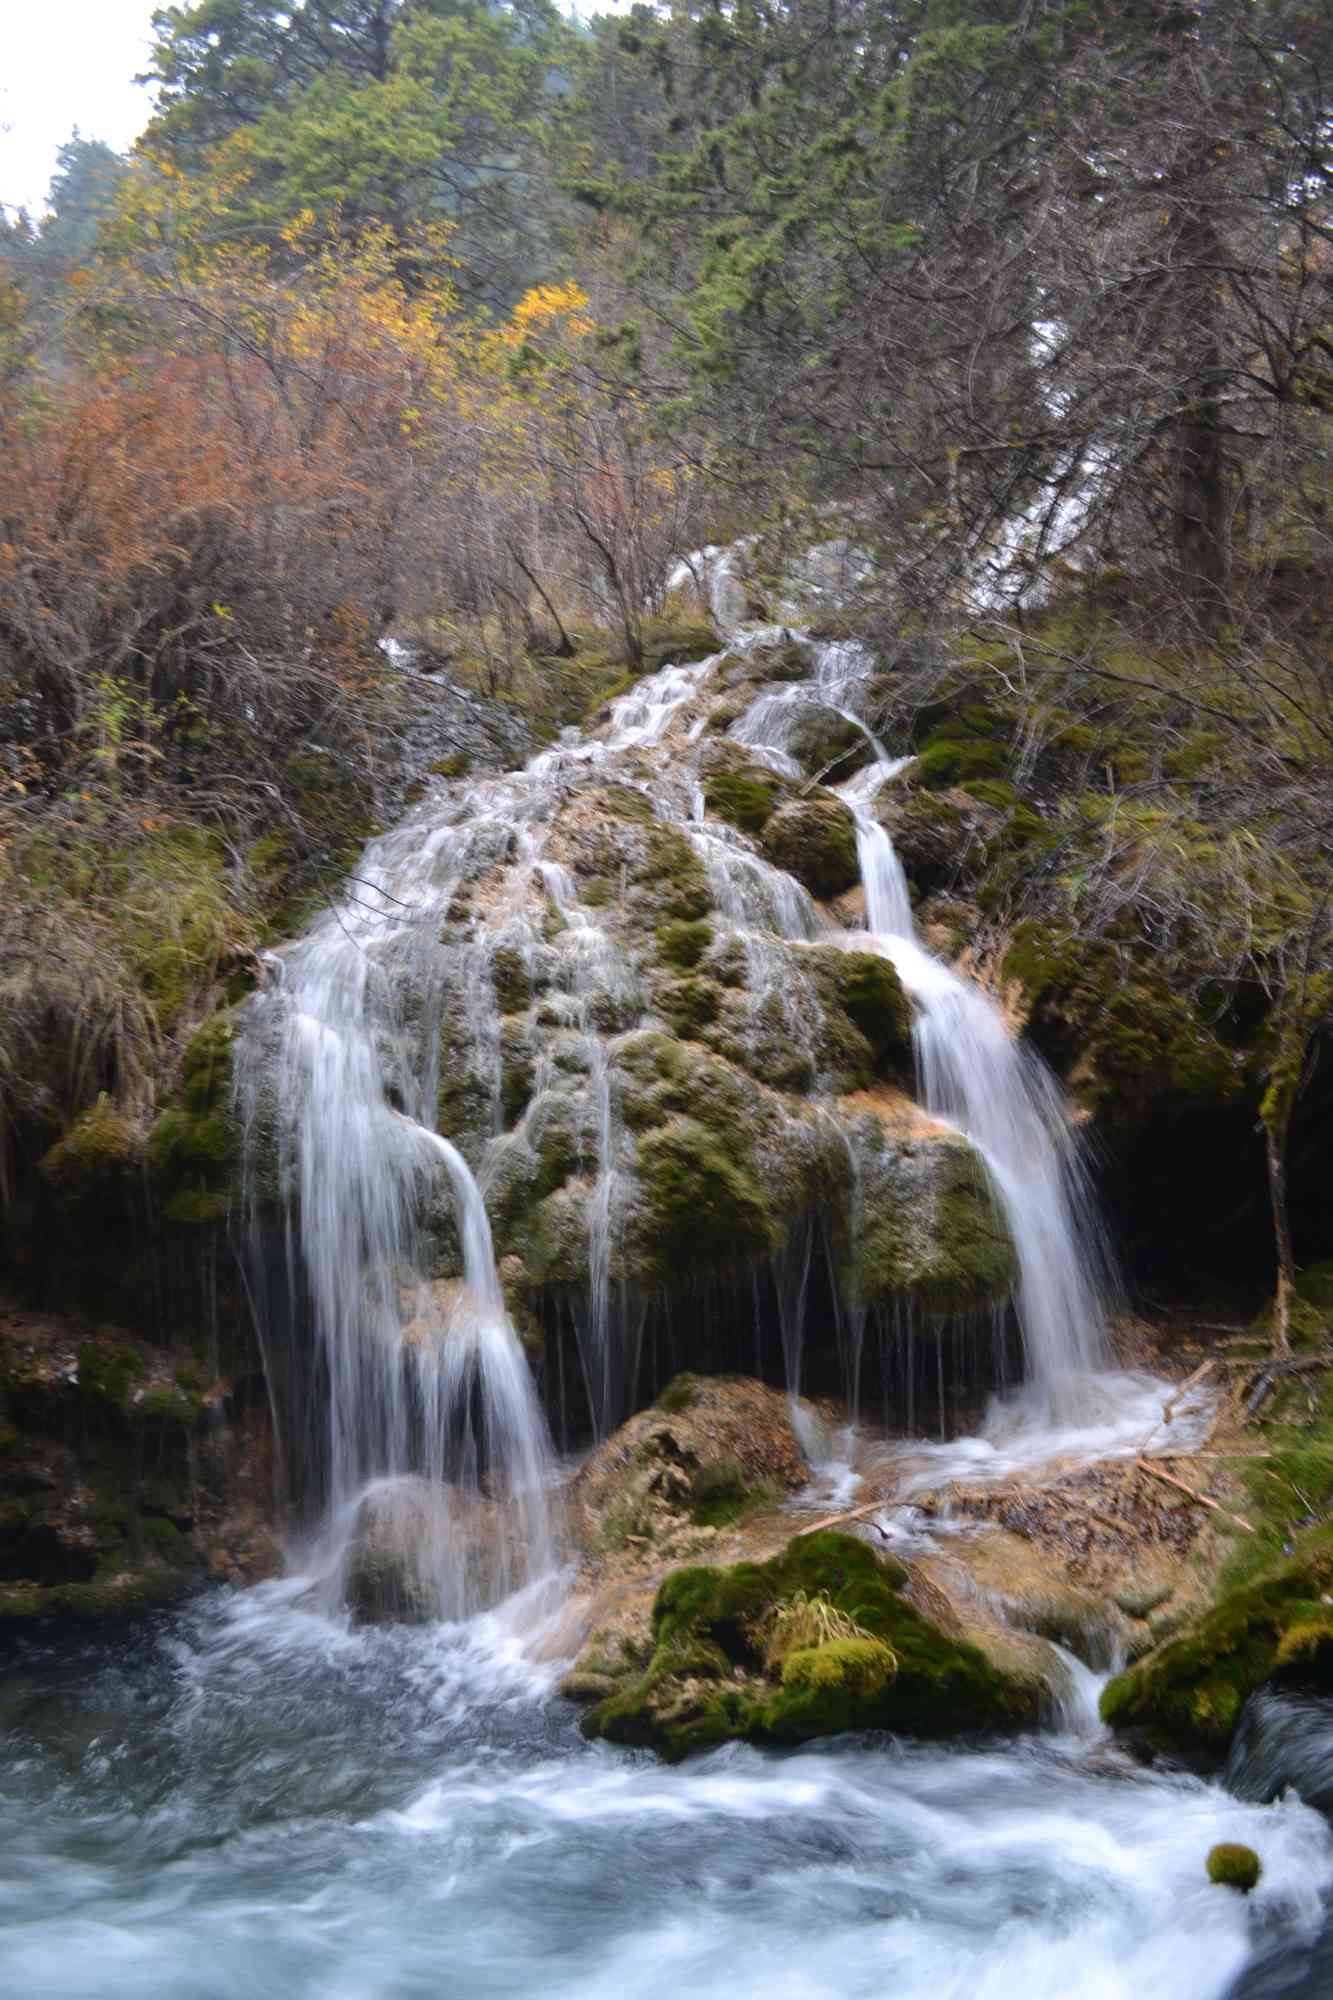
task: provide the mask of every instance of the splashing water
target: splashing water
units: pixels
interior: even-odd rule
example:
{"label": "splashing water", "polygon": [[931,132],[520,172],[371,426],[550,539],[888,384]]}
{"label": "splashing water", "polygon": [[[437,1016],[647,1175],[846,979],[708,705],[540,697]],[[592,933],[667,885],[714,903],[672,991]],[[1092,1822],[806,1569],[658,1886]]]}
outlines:
{"label": "splashing water", "polygon": [[[282,955],[280,975],[252,1006],[238,1052],[237,1080],[248,1144],[252,1279],[271,1376],[285,1383],[298,1490],[324,1499],[327,1516],[319,1542],[325,1587],[337,1593],[350,1547],[372,1513],[375,1533],[409,1545],[385,1552],[434,1582],[432,1610],[459,1615],[502,1596],[552,1566],[547,1435],[532,1379],[503,1302],[486,1209],[473,1172],[457,1148],[432,1127],[437,1056],[413,1042],[401,1010],[406,993],[429,994],[434,976],[432,936],[471,854],[494,851],[501,832],[493,819],[459,827],[400,828],[366,850],[353,891]],[[462,1278],[444,1287],[428,1282],[430,1228],[444,1226],[443,1190],[461,1252]],[[292,1201],[280,1259],[259,1222],[267,1172]],[[460,1561],[460,1543],[483,1501],[499,1518],[486,1561]],[[405,1497],[385,1510],[385,1484],[424,1478],[431,1500]],[[322,1436],[309,1423],[316,1406],[326,1415]],[[313,1333],[309,1346],[298,1331],[307,1310]]]}
{"label": "splashing water", "polygon": [[[17,1662],[0,1717],[10,1756],[0,1768],[0,1972],[7,1990],[40,2000],[222,2000],[434,2000],[444,1989],[464,1997],[756,2000],[1244,2000],[1326,1992],[1328,1942],[1318,1938],[1333,1871],[1333,1836],[1308,1804],[1250,1804],[1185,1773],[1142,1770],[1094,1740],[1077,1698],[1063,1731],[1018,1743],[957,1746],[836,1740],[784,1756],[736,1746],[672,1769],[579,1738],[574,1712],[516,1652],[512,1620],[502,1611],[461,1626],[349,1632],[311,1613],[294,1580],[234,1596],[215,1592],[139,1647],[88,1642],[64,1655],[37,1648]],[[1208,1884],[1203,1859],[1218,1840],[1253,1845],[1264,1872],[1251,1898]]]}

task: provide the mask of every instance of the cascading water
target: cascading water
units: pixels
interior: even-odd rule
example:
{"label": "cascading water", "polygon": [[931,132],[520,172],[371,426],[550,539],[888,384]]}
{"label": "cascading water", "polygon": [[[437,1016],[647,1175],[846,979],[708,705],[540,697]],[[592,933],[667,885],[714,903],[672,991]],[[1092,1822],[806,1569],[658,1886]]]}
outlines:
{"label": "cascading water", "polygon": [[[304,1573],[243,1591],[217,1589],[133,1636],[25,1637],[0,1703],[0,1978],[38,2000],[238,2000],[269,1991],[300,2000],[426,2000],[441,1990],[576,2000],[623,1995],[968,2000],[1257,2000],[1326,1990],[1333,1965],[1333,1836],[1309,1803],[1333,1797],[1333,1723],[1324,1704],[1266,1695],[1250,1706],[1224,1786],[1131,1761],[1097,1732],[1097,1675],[1068,1657],[1069,1698],[1051,1730],[1016,1741],[949,1744],[844,1737],[781,1755],[736,1743],[672,1769],[583,1738],[533,1640],[561,1645],[541,1579],[551,1562],[546,1431],[501,1284],[512,1199],[561,1152],[565,1264],[584,1284],[579,1336],[589,1402],[608,1423],[634,1388],[615,1265],[642,1155],[622,1098],[625,1046],[664,1040],[644,975],[609,917],[622,885],[578,865],[580,785],[606,772],[695,853],[712,893],[712,924],[743,1055],[775,1008],[785,1056],[816,1063],[816,991],[800,968],[845,945],[889,955],[918,1005],[917,1052],[928,1103],[982,1149],[1019,1250],[1021,1314],[1033,1376],[1057,1405],[1101,1355],[1096,1261],[1065,1112],[1048,1078],[1024,1063],[989,1000],[915,941],[902,873],[871,803],[893,768],[884,756],[842,789],[857,822],[869,929],[844,934],[792,879],[699,810],[703,692],[716,661],[663,671],[618,703],[604,732],[545,751],[525,771],[454,787],[369,848],[345,899],[274,960],[272,981],[250,1006],[236,1056],[250,1183],[251,1281],[289,1437],[326,1515]],[[1051,1437],[1029,1421],[999,1438],[900,1448],[897,1519],[876,1526],[905,1555],[942,1522],[921,1497],[954,1477],[1014,1477],[1049,1454]],[[329,1615],[367,1523],[408,1546],[412,1587],[455,1622],[356,1628]],[[732,730],[782,769],[789,728],[813,702],[854,718],[864,661],[854,648],[818,648],[813,685],[764,689]],[[791,1382],[797,1383],[829,1216],[797,1216],[768,1283]],[[803,1139],[826,1137],[822,1177],[861,1228],[855,1133],[815,1084],[772,1093]],[[1082,1459],[1153,1448],[1165,1430],[1162,1385],[1138,1380],[1138,1401],[1061,1433],[1061,1450]],[[821,1514],[853,1499],[852,1437],[825,1436],[807,1404],[801,1430],[826,1473],[802,1498]],[[1251,1898],[1209,1884],[1203,1858],[1217,1840],[1252,1844],[1264,1871]],[[846,1305],[852,1390],[865,1310]]]}
{"label": "cascading water", "polygon": [[849,934],[860,949],[868,942],[891,960],[918,1010],[914,1036],[925,1108],[963,1131],[982,1154],[1014,1243],[1020,1273],[1016,1301],[1032,1394],[1052,1417],[1073,1417],[1087,1392],[1089,1379],[1109,1359],[1102,1291],[1107,1262],[1068,1111],[1045,1065],[1011,1038],[997,1009],[980,988],[932,956],[917,940],[906,879],[887,832],[871,811],[876,794],[910,759],[892,759],[853,709],[857,691],[870,677],[873,663],[862,648],[845,642],[816,646],[813,684],[763,693],[733,725],[730,733],[788,776],[800,770],[786,748],[793,728],[814,702],[855,723],[874,751],[875,762],[842,784],[841,793],[855,819],[866,909],[866,934]]}
{"label": "cascading water", "polygon": [[[815,1073],[822,1004],[790,943],[850,942],[889,956],[918,1009],[915,1037],[926,1108],[974,1142],[986,1164],[1018,1254],[1017,1306],[1033,1389],[1056,1415],[1105,1357],[1096,1239],[1065,1107],[1045,1070],[1017,1046],[982,990],[932,957],[915,939],[905,879],[872,801],[898,768],[856,712],[872,663],[850,642],[814,644],[811,681],[762,687],[728,733],[788,779],[798,771],[791,734],[813,707],[831,711],[865,735],[875,762],[841,788],[856,821],[868,931],[842,934],[802,887],[723,822],[703,816],[697,748],[708,714],[696,704],[723,657],[741,662],[791,638],[779,627],[737,632],[728,655],[659,671],[614,703],[604,729],[542,751],[523,771],[454,789],[369,846],[346,897],[279,957],[270,987],[253,1004],[238,1055],[238,1084],[251,1144],[252,1275],[275,1382],[282,1384],[302,1481],[319,1486],[345,1552],[368,1489],[419,1477],[442,1522],[483,1498],[509,1518],[493,1578],[440,1600],[457,1608],[521,1583],[550,1561],[547,1445],[534,1385],[503,1301],[486,1213],[565,1118],[583,1178],[584,1282],[572,1294],[585,1392],[596,1430],[604,1432],[631,1406],[636,1359],[631,1311],[615,1301],[615,1246],[634,1187],[635,1143],[620,1121],[609,1052],[619,1025],[641,1019],[649,999],[631,958],[548,841],[565,803],[604,772],[641,793],[645,812],[681,829],[703,861],[716,919],[745,955],[743,1009],[751,1028]],[[535,1059],[526,1108],[506,1131],[506,1066],[514,1024],[500,990],[508,963],[545,980],[548,1038]],[[811,1238],[807,1232],[772,1275],[789,1386],[800,1386]],[[467,1158],[446,1106],[464,1073],[483,1126]],[[847,1306],[850,1381],[858,1377],[863,1315]],[[475,912],[464,938],[445,946],[448,916],[460,905]],[[816,1088],[798,1116],[814,1135],[828,1119]],[[288,1218],[277,1255],[272,1216],[275,1181]],[[446,1577],[451,1529],[440,1529],[438,1569]],[[308,1316],[313,1342],[294,1334]]]}
{"label": "cascading water", "polygon": [[[323,1565],[334,1589],[369,1502],[373,1536],[408,1539],[406,1548],[383,1550],[428,1585],[427,1609],[462,1616],[551,1568],[553,1558],[547,1499],[549,1468],[545,1425],[529,1370],[502,1299],[486,1209],[473,1173],[457,1148],[434,1129],[435,1044],[411,1031],[410,1009],[435,983],[430,945],[471,847],[494,848],[498,828],[485,817],[461,828],[401,828],[368,848],[353,890],[280,957],[275,976],[251,1009],[237,1059],[238,1087],[249,1144],[253,1273],[262,1337],[297,1421],[324,1413],[324,1436],[296,1435],[303,1482],[315,1474],[328,1510]],[[440,1186],[447,1187],[461,1256],[461,1279],[443,1287],[428,1280],[430,1229],[440,1227]],[[291,1203],[280,1272],[258,1222],[263,1175],[274,1176]],[[462,1559],[482,1498],[497,1515],[483,1558]],[[312,1340],[289,1330],[307,1306]],[[425,1482],[387,1502],[397,1482]]]}

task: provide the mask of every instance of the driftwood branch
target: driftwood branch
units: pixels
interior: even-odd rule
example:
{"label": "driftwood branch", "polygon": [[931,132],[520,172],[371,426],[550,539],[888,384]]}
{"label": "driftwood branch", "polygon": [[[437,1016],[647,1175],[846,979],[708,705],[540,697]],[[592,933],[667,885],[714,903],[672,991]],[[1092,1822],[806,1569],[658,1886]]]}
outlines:
{"label": "driftwood branch", "polygon": [[1174,1476],[1140,1458],[1135,1458],[1134,1463],[1136,1469],[1176,1490],[1183,1494],[1196,1504],[1219,1513],[1251,1534],[1258,1532],[1253,1525],[1243,1517],[1222,1506],[1219,1502],[1195,1490]]}

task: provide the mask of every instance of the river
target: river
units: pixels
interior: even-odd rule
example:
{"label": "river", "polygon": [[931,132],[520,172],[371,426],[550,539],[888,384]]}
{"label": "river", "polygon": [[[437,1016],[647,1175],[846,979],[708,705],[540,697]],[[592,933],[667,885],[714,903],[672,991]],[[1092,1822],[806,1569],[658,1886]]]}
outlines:
{"label": "river", "polygon": [[[1260,2000],[1333,1991],[1333,1947],[1322,1927],[1333,1871],[1333,1838],[1322,1815],[1296,1798],[1256,1805],[1196,1776],[1141,1770],[1083,1721],[1021,1742],[919,1746],[887,1739],[834,1741],[788,1755],[735,1746],[678,1768],[579,1738],[576,1711],[553,1690],[558,1667],[529,1665],[515,1635],[533,1626],[532,1605],[454,1625],[354,1630],[315,1611],[311,1588],[299,1576],[241,1592],[220,1590],[115,1640],[68,1633],[19,1643],[4,1677],[0,1788],[0,1980],[6,1993],[44,2000],[370,2000],[531,1995],[550,2000],[783,1995],[785,2000]],[[1251,1899],[1208,1884],[1203,1857],[1222,1839],[1252,1844],[1265,1870]],[[1333,1754],[1333,1717],[1303,1717]]]}

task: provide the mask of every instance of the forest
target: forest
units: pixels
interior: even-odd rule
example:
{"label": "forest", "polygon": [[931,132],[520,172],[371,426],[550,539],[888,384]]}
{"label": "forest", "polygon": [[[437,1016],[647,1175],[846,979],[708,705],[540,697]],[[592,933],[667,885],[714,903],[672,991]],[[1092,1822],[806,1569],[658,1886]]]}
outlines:
{"label": "forest", "polygon": [[[1333,1979],[1333,433],[1333,12],[1305,0],[644,0],[566,19],[550,0],[182,0],[152,13],[142,135],[126,153],[73,130],[40,215],[0,206],[0,1644],[0,1730],[0,1816],[38,1856],[14,1977],[51,1996],[380,1995],[528,1993],[881,1994],[1264,2000]],[[66,1809],[106,1872],[67,1907],[128,1941],[113,1973],[88,1929],[63,1970],[45,1901],[67,1864]],[[425,1829],[416,1859],[360,1858],[389,1825]],[[103,1729],[135,1781],[68,1746]]]}

